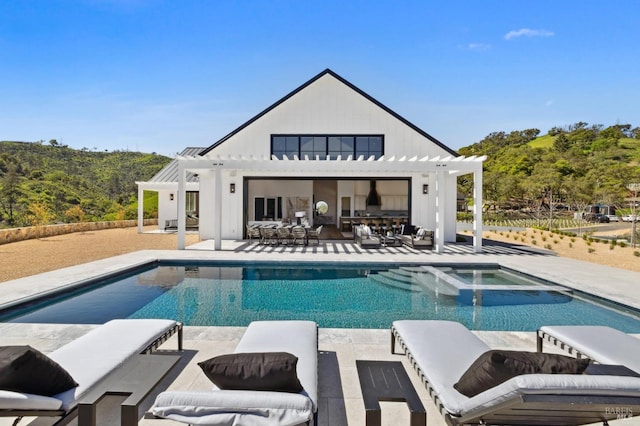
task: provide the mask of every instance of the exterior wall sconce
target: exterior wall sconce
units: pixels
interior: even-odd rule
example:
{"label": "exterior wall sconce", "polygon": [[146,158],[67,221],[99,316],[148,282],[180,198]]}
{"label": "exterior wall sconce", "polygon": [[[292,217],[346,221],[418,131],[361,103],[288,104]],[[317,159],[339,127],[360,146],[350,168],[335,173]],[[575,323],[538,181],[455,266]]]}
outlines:
{"label": "exterior wall sconce", "polygon": [[171,202],[172,201],[174,200],[174,194],[172,193],[171,192],[169,197]]}
{"label": "exterior wall sconce", "polygon": [[429,192],[429,185],[427,184],[423,184],[423,192],[421,193],[426,194],[430,193]]}
{"label": "exterior wall sconce", "polygon": [[231,194],[235,193],[235,183],[230,183],[230,193],[233,193]]}

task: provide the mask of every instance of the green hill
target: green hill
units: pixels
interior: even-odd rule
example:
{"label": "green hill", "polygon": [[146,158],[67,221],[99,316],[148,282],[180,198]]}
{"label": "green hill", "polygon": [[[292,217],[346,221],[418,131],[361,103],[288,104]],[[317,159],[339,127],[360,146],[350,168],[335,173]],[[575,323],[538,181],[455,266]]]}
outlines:
{"label": "green hill", "polygon": [[[131,219],[137,217],[137,187],[134,182],[148,180],[172,159],[164,156],[126,151],[100,152],[72,149],[52,141],[47,145],[40,143],[0,141],[0,226],[25,226],[36,222],[45,223],[123,219]],[[155,193],[147,193],[145,198],[146,217],[155,215],[153,199],[157,199]]]}
{"label": "green hill", "polygon": [[[463,155],[486,155],[483,180],[486,209],[500,211],[507,209],[515,209],[525,212],[540,212],[551,205],[567,207],[599,203],[615,205],[621,208],[628,207],[628,183],[640,182],[640,128],[625,124],[618,124],[607,127],[580,122],[563,128],[553,128],[541,137],[539,129],[528,129],[520,131],[492,133],[479,142],[458,150]],[[463,178],[459,183],[459,191],[467,195],[471,194],[471,182]]]}

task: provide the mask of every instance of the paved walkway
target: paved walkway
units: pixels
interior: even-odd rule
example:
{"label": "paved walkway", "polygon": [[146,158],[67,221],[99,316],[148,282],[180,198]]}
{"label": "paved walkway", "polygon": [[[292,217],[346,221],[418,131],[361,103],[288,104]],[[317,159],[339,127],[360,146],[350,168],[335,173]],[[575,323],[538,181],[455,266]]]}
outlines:
{"label": "paved walkway", "polygon": [[[395,247],[366,250],[344,241],[322,241],[319,246],[294,247],[262,246],[241,241],[224,241],[220,251],[211,251],[212,242],[202,242],[182,251],[166,250],[146,250],[3,283],[0,305],[24,298],[32,297],[72,283],[123,270],[152,261],[166,259],[195,260],[294,261],[329,262],[371,262],[390,265],[403,262],[487,264],[491,263],[509,267],[626,304],[640,309],[639,273],[631,272],[554,256],[540,252],[527,251],[515,246],[500,244],[486,245],[483,253],[473,253],[470,246],[449,244],[443,254]],[[428,411],[428,424],[438,426],[445,424],[405,356],[390,353],[389,330],[324,329],[320,330],[319,425],[364,425],[364,409],[355,367],[355,359],[401,360]],[[185,327],[185,355],[179,367],[160,388],[206,390],[212,386],[200,372],[197,362],[233,350],[245,330],[241,327]],[[16,344],[29,344],[45,352],[49,352],[87,332],[92,325],[0,324],[0,333],[3,345]],[[533,332],[479,332],[475,333],[494,348],[535,351],[535,337]],[[403,403],[382,403],[383,425],[408,424],[408,411]],[[116,408],[119,402],[115,397],[105,401],[99,413],[100,425],[118,424]],[[144,419],[139,423],[143,426],[166,426],[172,422]],[[176,342],[171,340],[163,345],[162,350],[173,351]],[[11,426],[12,420],[0,417],[0,426]],[[142,405],[149,407],[153,396]],[[630,423],[621,420],[620,425]]]}

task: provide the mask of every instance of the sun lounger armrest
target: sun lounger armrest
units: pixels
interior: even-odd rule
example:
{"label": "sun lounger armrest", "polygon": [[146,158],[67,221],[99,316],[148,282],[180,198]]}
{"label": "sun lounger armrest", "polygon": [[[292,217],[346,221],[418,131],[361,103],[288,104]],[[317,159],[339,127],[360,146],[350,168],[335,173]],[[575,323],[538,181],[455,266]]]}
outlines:
{"label": "sun lounger armrest", "polygon": [[150,412],[154,416],[195,425],[202,424],[210,425],[251,424],[256,426],[280,424],[302,424],[313,418],[313,405],[311,400],[303,394],[280,392],[220,390],[211,391],[167,391],[159,394]]}

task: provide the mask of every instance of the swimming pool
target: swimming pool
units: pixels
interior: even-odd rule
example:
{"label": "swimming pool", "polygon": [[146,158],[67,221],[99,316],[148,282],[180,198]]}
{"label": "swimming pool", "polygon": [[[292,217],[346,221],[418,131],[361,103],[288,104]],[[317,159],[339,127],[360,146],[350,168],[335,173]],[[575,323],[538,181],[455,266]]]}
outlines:
{"label": "swimming pool", "polygon": [[461,265],[439,266],[412,264],[380,267],[368,264],[350,264],[346,266],[334,264],[280,263],[276,264],[208,263],[179,264],[161,263],[138,269],[134,273],[87,285],[62,294],[52,295],[46,299],[0,311],[0,322],[53,323],[103,323],[114,318],[171,318],[193,326],[244,326],[255,320],[304,319],[316,321],[320,327],[386,329],[396,319],[444,319],[457,321],[474,330],[534,331],[541,326],[555,324],[594,324],[611,326],[630,333],[640,333],[640,311],[496,266]]}

